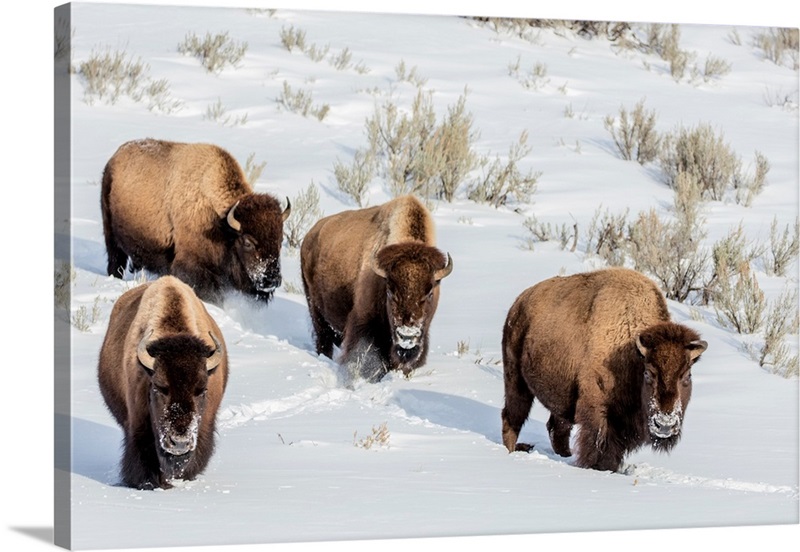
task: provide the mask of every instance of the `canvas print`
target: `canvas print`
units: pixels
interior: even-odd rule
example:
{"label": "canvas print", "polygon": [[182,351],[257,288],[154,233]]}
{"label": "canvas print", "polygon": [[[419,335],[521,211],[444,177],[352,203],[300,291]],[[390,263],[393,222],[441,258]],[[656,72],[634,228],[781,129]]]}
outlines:
{"label": "canvas print", "polygon": [[798,28],[626,22],[121,4],[71,3],[55,9],[56,144],[55,217],[56,544],[73,550],[798,524]]}

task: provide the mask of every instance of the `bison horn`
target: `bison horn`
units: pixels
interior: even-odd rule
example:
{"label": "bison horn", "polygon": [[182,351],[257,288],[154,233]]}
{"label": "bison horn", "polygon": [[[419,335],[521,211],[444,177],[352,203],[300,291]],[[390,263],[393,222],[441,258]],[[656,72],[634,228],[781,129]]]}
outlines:
{"label": "bison horn", "polygon": [[234,213],[235,209],[239,204],[238,200],[229,211],[227,215],[227,222],[232,229],[238,232],[242,231],[241,230],[241,223],[235,218]]}
{"label": "bison horn", "polygon": [[206,365],[207,370],[210,371],[217,367],[221,363],[223,356],[223,348],[221,344],[217,339],[212,332],[208,332],[211,338],[215,345],[215,349],[213,353],[207,358]]}
{"label": "bison horn", "polygon": [[285,222],[289,216],[291,212],[291,204],[289,199],[287,195],[287,205],[282,214],[282,221]]}
{"label": "bison horn", "polygon": [[447,262],[445,267],[435,272],[434,277],[435,281],[439,281],[448,276],[452,272],[453,268],[453,264],[452,259],[449,253],[447,253]]}
{"label": "bison horn", "polygon": [[697,358],[706,350],[708,345],[706,341],[702,340],[696,340],[691,342],[686,346],[689,351],[691,361]]}
{"label": "bison horn", "polygon": [[641,343],[640,336],[637,335],[636,340],[636,345],[637,349],[639,352],[643,357],[647,357],[648,349]]}
{"label": "bison horn", "polygon": [[137,358],[142,365],[149,370],[154,370],[155,359],[147,350],[147,346],[149,342],[149,337],[153,334],[153,329],[147,335],[143,336],[138,345],[137,350]]}

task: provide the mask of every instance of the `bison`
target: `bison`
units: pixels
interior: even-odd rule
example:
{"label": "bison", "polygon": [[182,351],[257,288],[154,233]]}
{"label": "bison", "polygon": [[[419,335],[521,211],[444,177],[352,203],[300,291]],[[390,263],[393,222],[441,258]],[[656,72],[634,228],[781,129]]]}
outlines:
{"label": "bison", "polygon": [[435,248],[435,232],[432,218],[423,204],[413,196],[402,196],[379,206],[342,212],[319,220],[306,235],[301,245],[301,266],[302,280],[316,340],[316,352],[333,358],[333,345],[342,347],[340,362],[348,367],[351,374],[376,382],[390,370],[399,370],[406,375],[426,362],[430,325],[438,304],[441,280],[450,274],[453,268],[452,258]]}
{"label": "bison", "polygon": [[205,469],[214,450],[215,418],[228,380],[228,358],[222,333],[192,289],[175,277],[165,276],[125,292],[114,305],[99,357],[98,368],[99,386],[107,407],[124,432],[124,450],[121,462],[121,477],[124,485],[141,489],[170,488],[172,479],[192,480]]}
{"label": "bison", "polygon": [[290,204],[283,210],[277,199],[268,194],[254,193],[236,160],[226,151],[215,145],[145,139],[128,142],[119,147],[105,166],[102,178],[101,205],[105,241],[108,259],[107,274],[121,278],[130,259],[132,270],[145,269],[157,275],[174,275],[191,285],[201,299],[220,305],[223,290],[232,288],[268,302],[281,282],[280,254],[283,237],[283,223],[290,214]]}
{"label": "bison", "polygon": [[654,283],[642,274],[629,269],[614,268],[548,279],[524,291],[509,310],[503,329],[502,348],[504,371],[505,404],[502,413],[502,439],[509,452],[530,450],[532,445],[517,443],[519,432],[529,414],[534,398],[551,412],[546,425],[554,453],[570,457],[570,433],[574,424],[578,424],[576,464],[580,467],[615,472],[620,470],[625,455],[647,444],[657,451],[669,452],[680,439],[683,421],[692,391],[691,369],[708,346],[691,328],[671,322],[664,297]]}

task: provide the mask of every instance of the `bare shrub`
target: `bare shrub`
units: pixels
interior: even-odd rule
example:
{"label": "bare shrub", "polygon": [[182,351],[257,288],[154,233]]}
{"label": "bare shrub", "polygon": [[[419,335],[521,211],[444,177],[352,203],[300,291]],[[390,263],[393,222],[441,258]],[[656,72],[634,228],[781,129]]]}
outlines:
{"label": "bare shrub", "polygon": [[381,167],[393,197],[411,193],[425,195],[429,182],[423,179],[433,171],[423,167],[425,153],[428,141],[432,139],[436,124],[436,117],[431,98],[431,94],[418,90],[408,113],[403,113],[393,101],[387,101],[380,107],[376,107],[372,118],[367,119],[366,129],[371,150],[379,161],[382,161]]}
{"label": "bare shrub", "polygon": [[348,166],[341,162],[337,159],[334,165],[334,176],[336,180],[338,189],[354,200],[357,205],[361,208],[366,206],[368,200],[367,195],[369,184],[376,175],[376,164],[373,152],[369,150],[365,151],[359,150],[355,152],[352,164]]}
{"label": "bare shrub", "polygon": [[704,198],[721,201],[727,188],[735,186],[736,178],[740,178],[741,161],[724,140],[722,134],[717,135],[709,124],[702,124],[690,129],[682,127],[662,138],[662,144],[659,160],[668,185],[674,188],[679,174],[684,173],[691,175],[699,184]]}
{"label": "bare shrub", "polygon": [[325,59],[329,52],[331,46],[327,45],[320,48],[316,44],[312,44],[304,49],[304,53],[314,62],[320,62]]}
{"label": "bare shrub", "polygon": [[247,49],[247,42],[236,42],[230,39],[227,32],[220,33],[213,35],[208,31],[202,40],[196,34],[189,32],[183,42],[179,43],[178,50],[181,54],[197,57],[208,72],[219,73],[228,65],[235,67],[242,59]]}
{"label": "bare shrub", "polygon": [[798,299],[797,290],[785,292],[773,302],[771,302],[765,317],[764,341],[760,348],[754,350],[754,357],[761,367],[768,367],[771,373],[777,374],[787,378],[798,376],[798,355],[792,355],[785,341],[789,333],[797,334],[798,328]]}
{"label": "bare shrub", "polygon": [[424,161],[421,165],[422,169],[432,174],[424,175],[423,180],[431,179],[436,182],[436,196],[451,203],[459,187],[466,179],[468,175],[477,165],[479,161],[478,156],[473,149],[474,144],[478,137],[478,133],[473,130],[473,115],[466,111],[466,92],[459,97],[455,105],[448,107],[448,113],[440,125],[435,129],[431,138],[425,145],[423,155]]}
{"label": "bare shrub", "polygon": [[548,84],[550,80],[547,76],[547,68],[546,64],[537,61],[527,72],[520,72],[519,68],[520,64],[519,57],[515,66],[509,65],[509,75],[513,77],[527,90],[539,90]]}
{"label": "bare shrub", "polygon": [[428,79],[418,74],[416,66],[409,68],[406,67],[405,61],[401,59],[401,60],[395,68],[395,73],[398,80],[402,82],[408,82],[419,88],[423,87],[427,82]]}
{"label": "bare shrub", "polygon": [[128,96],[138,101],[139,93],[149,67],[140,59],[132,59],[123,51],[112,51],[108,49],[102,53],[93,52],[88,59],[80,63],[78,69],[78,74],[84,80],[86,101],[91,104],[96,97],[111,104],[115,104],[120,96]]}
{"label": "bare shrub", "polygon": [[619,152],[623,159],[628,160],[634,159],[642,165],[655,159],[659,153],[660,138],[655,130],[656,116],[656,111],[645,111],[643,98],[634,108],[630,115],[624,107],[620,107],[618,124],[616,118],[609,116],[604,121],[605,127],[610,133]]}
{"label": "bare shrub", "polygon": [[300,114],[305,117],[313,116],[320,121],[324,120],[330,109],[329,104],[314,105],[312,95],[310,92],[301,89],[297,90],[292,89],[288,82],[284,80],[282,89],[276,101],[290,111]]}
{"label": "bare shrub", "polygon": [[336,69],[342,71],[347,69],[352,66],[352,53],[348,48],[344,48],[339,54],[330,57],[329,61],[332,66]]}
{"label": "bare shrub", "polygon": [[523,225],[528,231],[529,235],[524,238],[523,245],[523,249],[534,250],[534,242],[542,242],[558,240],[562,250],[566,250],[571,241],[571,247],[570,251],[574,252],[577,246],[578,232],[578,226],[576,221],[571,227],[565,223],[557,225],[539,222],[535,215],[531,215],[524,220]]}
{"label": "bare shrub", "polygon": [[628,209],[619,214],[613,214],[607,209],[598,206],[587,229],[585,250],[589,253],[599,256],[612,266],[621,266],[625,263],[627,244]]}
{"label": "bare shrub", "polygon": [[727,282],[738,276],[740,268],[748,265],[763,253],[763,247],[749,243],[745,235],[741,221],[736,227],[731,229],[726,236],[713,244],[711,253],[712,269],[711,274],[704,286],[702,304],[709,304],[714,294],[719,291],[720,280]]}
{"label": "bare shrub", "polygon": [[796,218],[793,233],[787,223],[783,233],[779,233],[778,226],[777,217],[774,217],[771,225],[770,234],[770,244],[767,250],[768,255],[765,261],[765,267],[768,275],[785,276],[787,268],[798,256],[798,234],[800,230],[800,224]]}
{"label": "bare shrub", "polygon": [[670,67],[670,73],[674,80],[679,81],[683,78],[689,65],[694,58],[694,54],[680,48],[680,27],[676,24],[666,25],[658,23],[654,23],[647,26],[647,49],[655,53],[664,60],[668,62]]}
{"label": "bare shrub", "polygon": [[763,32],[757,33],[754,38],[754,45],[761,50],[765,58],[776,64],[781,65],[785,64],[795,70],[798,70],[798,64],[799,32],[797,28],[771,28]]}
{"label": "bare shrub", "polygon": [[315,222],[321,218],[323,214],[319,206],[319,193],[315,184],[312,181],[307,188],[294,197],[292,201],[292,207],[290,215],[286,220],[284,224],[284,234],[286,241],[288,247],[295,249],[299,248],[306,233]]}
{"label": "bare shrub", "polygon": [[770,169],[770,164],[766,157],[756,150],[755,155],[755,169],[753,174],[749,176],[739,171],[734,177],[733,186],[736,192],[735,197],[737,203],[750,207],[756,196],[762,192],[766,182],[766,176]]}
{"label": "bare shrub", "polygon": [[247,121],[248,115],[233,116],[228,113],[221,100],[219,97],[216,102],[207,106],[206,111],[202,118],[216,122],[224,126],[237,126],[244,125]]}
{"label": "bare shrub", "polygon": [[779,107],[787,111],[797,111],[800,103],[800,96],[797,89],[787,92],[782,89],[777,89],[777,90],[766,87],[763,96],[766,105],[770,107]]}
{"label": "bare shrub", "polygon": [[766,300],[750,267],[750,263],[744,262],[732,273],[725,271],[720,272],[717,285],[713,294],[713,305],[717,315],[717,320],[724,326],[735,330],[739,333],[754,333],[762,327],[766,305]]}
{"label": "bare shrub", "polygon": [[372,426],[371,434],[359,440],[357,439],[357,430],[353,435],[354,446],[368,450],[374,447],[379,448],[383,447],[388,448],[389,446],[390,432],[389,433],[387,422],[384,422],[378,426]]}
{"label": "bare shrub", "polygon": [[702,74],[704,81],[708,82],[713,79],[726,75],[731,71],[731,65],[727,61],[712,55],[710,55],[706,58]]}
{"label": "bare shrub", "polygon": [[245,163],[244,171],[248,183],[252,185],[259,179],[267,163],[265,160],[259,163],[255,163],[255,152],[251,152],[248,156]]}
{"label": "bare shrub", "polygon": [[181,101],[170,98],[168,82],[164,79],[153,81],[148,75],[150,67],[139,59],[130,58],[124,51],[113,51],[106,49],[104,53],[93,52],[88,59],[79,64],[77,72],[85,86],[85,102],[91,105],[97,99],[113,105],[124,95],[136,102],[146,102],[149,110],[168,114],[178,110],[183,106]]}
{"label": "bare shrub", "polygon": [[495,32],[511,34],[527,40],[531,40],[531,29],[552,29],[557,32],[568,31],[572,32],[587,39],[600,38],[605,38],[611,41],[616,41],[629,35],[631,31],[631,25],[626,22],[617,22],[599,21],[520,18],[486,17],[472,17],[472,19],[490,28]]}
{"label": "bare shrub", "polygon": [[296,48],[302,52],[306,52],[306,34],[304,30],[294,28],[294,26],[291,26],[287,29],[286,27],[282,27],[280,33],[280,38],[283,45],[290,52]]}
{"label": "bare shrub", "polygon": [[508,155],[504,162],[498,155],[491,162],[487,156],[482,157],[479,163],[481,174],[473,183],[468,193],[469,199],[479,203],[488,203],[496,207],[507,204],[512,197],[518,203],[529,203],[537,185],[541,172],[530,170],[524,174],[520,171],[518,163],[531,152],[531,146],[527,145],[528,135],[526,130],[520,134],[518,141],[510,146]]}
{"label": "bare shrub", "polygon": [[687,300],[693,292],[702,291],[702,278],[706,271],[707,255],[699,246],[705,236],[701,220],[690,213],[677,212],[675,221],[663,221],[653,209],[646,212],[641,212],[629,228],[629,252],[635,269],[649,274],[658,281],[667,298],[683,302]]}

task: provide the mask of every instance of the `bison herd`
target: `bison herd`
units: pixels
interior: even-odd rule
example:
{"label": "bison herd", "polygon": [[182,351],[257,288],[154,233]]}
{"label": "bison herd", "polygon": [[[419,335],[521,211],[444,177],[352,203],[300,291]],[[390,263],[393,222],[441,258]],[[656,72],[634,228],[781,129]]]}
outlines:
{"label": "bison herd", "polygon": [[[107,407],[124,432],[121,483],[140,489],[169,488],[176,479],[192,480],[205,469],[214,450],[216,415],[228,381],[228,351],[222,333],[202,301],[221,306],[225,290],[235,290],[267,303],[282,280],[280,258],[284,224],[291,210],[271,195],[254,192],[237,161],[219,146],[146,139],[123,143],[106,164],[102,178],[101,207],[109,275],[122,278],[126,269],[144,269],[160,278],[126,291],[114,305],[99,356],[97,380]],[[501,413],[501,440],[509,452],[530,450],[532,445],[517,442],[535,398],[551,413],[546,426],[554,453],[571,457],[570,438],[575,425],[576,466],[619,472],[625,455],[645,445],[668,453],[678,442],[692,390],[691,368],[708,346],[694,330],[671,321],[663,295],[647,277],[628,269],[616,268],[545,280],[523,291],[509,309],[502,333],[505,403]],[[376,382],[393,369],[408,375],[426,362],[430,329],[439,299],[442,281],[453,271],[453,258],[436,247],[434,222],[426,207],[413,196],[402,196],[379,206],[341,212],[318,220],[303,239],[300,252],[301,274],[318,354],[337,359],[347,376]]]}

